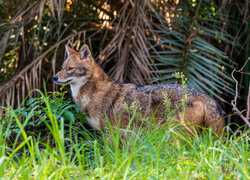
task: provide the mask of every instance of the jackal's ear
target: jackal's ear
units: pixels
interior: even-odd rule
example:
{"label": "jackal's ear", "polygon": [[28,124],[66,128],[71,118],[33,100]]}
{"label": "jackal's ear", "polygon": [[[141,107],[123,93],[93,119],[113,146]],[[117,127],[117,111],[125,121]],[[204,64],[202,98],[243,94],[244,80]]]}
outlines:
{"label": "jackal's ear", "polygon": [[75,50],[71,48],[67,45],[65,45],[65,49],[68,57],[69,55],[70,54],[75,53]]}
{"label": "jackal's ear", "polygon": [[81,60],[86,60],[90,59],[90,51],[87,45],[83,45],[80,50]]}

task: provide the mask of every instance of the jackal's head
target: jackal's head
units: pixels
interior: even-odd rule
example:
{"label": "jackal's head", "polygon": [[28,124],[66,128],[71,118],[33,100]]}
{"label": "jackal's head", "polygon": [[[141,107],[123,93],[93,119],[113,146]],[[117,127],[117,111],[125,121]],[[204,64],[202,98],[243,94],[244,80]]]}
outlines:
{"label": "jackal's head", "polygon": [[80,50],[81,51],[77,52],[73,49],[66,45],[65,48],[67,53],[67,57],[62,66],[62,68],[54,77],[53,75],[53,80],[58,84],[67,84],[82,83],[87,81],[90,75],[91,70],[93,66],[94,62],[89,49],[87,45],[83,45]]}

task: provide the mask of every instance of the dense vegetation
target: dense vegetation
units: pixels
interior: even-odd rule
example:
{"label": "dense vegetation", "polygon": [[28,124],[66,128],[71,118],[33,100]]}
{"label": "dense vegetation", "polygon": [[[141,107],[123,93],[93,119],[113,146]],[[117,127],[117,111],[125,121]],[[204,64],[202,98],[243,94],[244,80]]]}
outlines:
{"label": "dense vegetation", "polygon": [[[119,128],[114,128],[108,125],[108,128],[101,133],[89,132],[84,126],[84,119],[79,120],[77,107],[74,105],[69,105],[64,96],[64,92],[59,93],[45,94],[39,91],[41,97],[31,99],[26,103],[27,108],[17,109],[18,110],[9,109],[9,120],[5,121],[6,125],[1,127],[0,140],[0,151],[1,155],[0,164],[0,177],[19,179],[41,179],[45,178],[54,179],[164,179],[169,178],[174,179],[192,179],[196,178],[215,179],[249,179],[249,139],[247,132],[238,136],[226,134],[224,137],[213,135],[211,129],[203,129],[207,132],[201,135],[197,134],[191,138],[183,129],[181,125],[171,123],[171,119],[166,118],[167,122],[163,127],[159,127],[154,124],[154,117],[150,117],[146,120],[153,122],[146,129],[138,128],[123,130],[123,138],[121,138],[121,132]],[[138,115],[134,108],[131,109],[131,122],[134,116]]]}
{"label": "dense vegetation", "polygon": [[[240,69],[246,63],[250,55],[249,10],[249,0],[222,1],[194,0],[183,1],[173,0],[132,0],[128,1],[80,0],[30,0],[0,1],[0,139],[0,178],[29,179],[37,178],[66,179],[162,179],[166,178],[187,179],[203,178],[208,179],[249,179],[249,130],[240,117],[233,115],[230,103],[233,98],[242,115],[248,118],[249,78],[250,62],[240,71],[235,71],[234,76],[238,82],[238,96],[235,97],[235,82],[231,76],[232,69]],[[228,123],[234,124],[234,133],[230,127],[226,127],[227,132],[224,137],[213,136],[211,130],[207,129],[206,133],[192,137],[182,130],[182,126],[171,123],[171,118],[166,118],[168,123],[163,127],[157,127],[152,122],[152,127],[126,130],[125,138],[119,138],[121,130],[109,127],[101,133],[89,128],[84,116],[70,98],[67,87],[57,87],[52,81],[52,75],[57,72],[65,58],[64,44],[68,44],[78,50],[83,43],[87,43],[90,47],[95,59],[111,77],[123,82],[133,82],[141,84],[154,83],[175,83],[179,81],[172,75],[176,72],[183,72],[187,80],[187,84],[209,94],[216,99],[226,112]],[[149,117],[146,121],[153,121],[155,117]],[[132,108],[131,114],[136,115]],[[46,85],[42,85],[43,79]]]}

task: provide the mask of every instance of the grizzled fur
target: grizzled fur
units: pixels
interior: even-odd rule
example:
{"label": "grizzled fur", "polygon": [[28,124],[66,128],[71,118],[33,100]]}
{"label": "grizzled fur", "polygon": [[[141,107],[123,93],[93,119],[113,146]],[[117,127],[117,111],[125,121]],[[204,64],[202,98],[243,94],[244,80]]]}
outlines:
{"label": "grizzled fur", "polygon": [[[142,86],[130,83],[121,83],[109,78],[97,64],[94,60],[90,53],[88,46],[84,45],[78,53],[66,45],[66,49],[68,56],[63,64],[62,69],[53,77],[57,84],[62,84],[67,83],[71,85],[72,96],[82,112],[87,114],[90,125],[98,130],[106,126],[105,115],[107,115],[112,126],[117,126],[117,119],[121,118],[120,125],[121,128],[126,128],[129,122],[129,116],[128,111],[124,107],[125,102],[129,107],[135,102],[144,117],[151,116],[154,112],[156,123],[163,124],[168,113],[164,104],[164,98],[163,94],[167,94],[167,98],[171,104],[171,110],[173,110],[181,104],[184,96],[184,90],[181,85],[173,84],[151,85]],[[223,112],[216,102],[208,96],[195,89],[188,87],[187,90],[188,100],[184,115],[184,122],[190,123],[199,126],[211,127],[216,133],[221,134],[224,126],[224,122],[222,119]],[[133,123],[135,125],[140,125],[140,119],[135,119]],[[180,119],[179,113],[176,113],[176,119]]]}

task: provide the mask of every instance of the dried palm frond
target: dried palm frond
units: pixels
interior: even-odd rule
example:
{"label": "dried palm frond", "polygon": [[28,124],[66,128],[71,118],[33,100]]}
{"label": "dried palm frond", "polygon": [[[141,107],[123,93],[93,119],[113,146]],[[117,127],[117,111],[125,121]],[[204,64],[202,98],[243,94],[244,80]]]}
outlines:
{"label": "dried palm frond", "polygon": [[101,50],[99,58],[99,61],[103,67],[113,65],[109,70],[109,75],[113,78],[122,82],[127,81],[131,81],[137,83],[144,84],[150,82],[151,80],[150,70],[154,69],[154,66],[149,66],[154,62],[150,57],[148,48],[152,46],[147,39],[147,34],[152,33],[152,21],[151,17],[152,15],[149,7],[150,1],[147,0],[143,1],[134,0],[136,1],[125,1],[122,7],[118,13],[117,18],[110,24],[111,28],[107,30],[105,37],[113,37],[110,41],[101,45]]}

